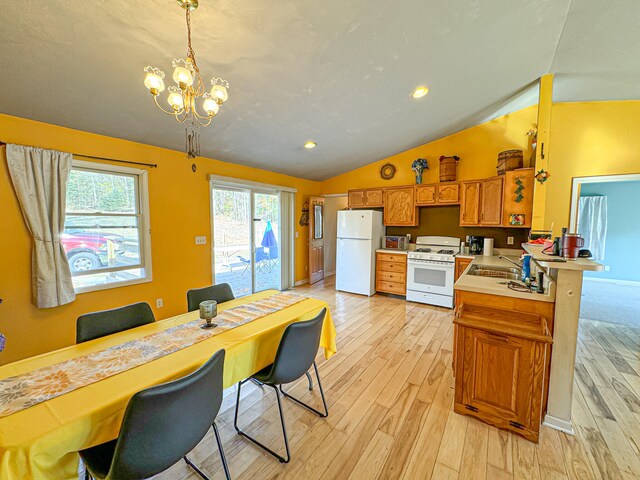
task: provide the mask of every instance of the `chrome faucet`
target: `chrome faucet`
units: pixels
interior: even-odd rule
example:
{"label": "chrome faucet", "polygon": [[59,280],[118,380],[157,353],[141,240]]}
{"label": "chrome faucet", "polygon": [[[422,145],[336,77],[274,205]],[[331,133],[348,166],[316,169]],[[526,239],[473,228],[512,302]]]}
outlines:
{"label": "chrome faucet", "polygon": [[509,258],[505,256],[499,255],[498,258],[506,260],[514,265],[520,270],[522,271],[523,267],[522,264],[518,263],[519,262],[514,261]]}

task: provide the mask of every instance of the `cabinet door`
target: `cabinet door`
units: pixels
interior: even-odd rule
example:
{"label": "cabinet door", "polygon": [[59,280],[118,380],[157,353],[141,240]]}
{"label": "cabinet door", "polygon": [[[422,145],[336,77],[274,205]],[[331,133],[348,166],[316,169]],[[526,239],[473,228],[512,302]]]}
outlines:
{"label": "cabinet door", "polygon": [[487,179],[482,182],[481,207],[480,211],[481,213],[480,223],[483,225],[502,225],[502,208],[503,186],[503,177],[495,177],[493,178]]}
{"label": "cabinet door", "polygon": [[460,219],[460,225],[479,225],[480,221],[480,202],[482,185],[482,181],[473,181],[471,182],[465,182],[461,183],[461,196]]}
{"label": "cabinet door", "polygon": [[416,186],[416,205],[430,205],[436,203],[436,185],[425,185],[423,186]]}
{"label": "cabinet door", "polygon": [[456,280],[463,274],[467,267],[471,262],[472,260],[469,258],[456,258],[455,263],[455,280]]}
{"label": "cabinet door", "polygon": [[349,190],[348,195],[348,205],[350,208],[365,207],[365,192],[362,190]]}
{"label": "cabinet door", "polygon": [[462,357],[463,364],[462,369],[458,368],[457,382],[462,382],[461,403],[478,411],[520,424],[526,427],[532,426],[532,387],[535,375],[535,342],[511,336],[499,335],[480,330],[459,326],[464,339]]}
{"label": "cabinet door", "polygon": [[384,224],[390,226],[412,226],[416,225],[417,215],[417,208],[415,205],[414,186],[404,187],[389,188],[385,190],[384,203]]}
{"label": "cabinet door", "polygon": [[455,183],[453,184],[442,184],[438,185],[437,190],[437,203],[442,204],[455,204],[459,203],[459,184]]}
{"label": "cabinet door", "polygon": [[365,203],[367,207],[383,207],[383,189],[375,189],[373,190],[365,190]]}
{"label": "cabinet door", "polygon": [[[511,227],[530,228],[532,219],[534,180],[534,168],[525,168],[505,172],[504,187],[502,225],[506,227]],[[512,224],[511,215],[519,215],[518,220],[524,219],[523,225]]]}

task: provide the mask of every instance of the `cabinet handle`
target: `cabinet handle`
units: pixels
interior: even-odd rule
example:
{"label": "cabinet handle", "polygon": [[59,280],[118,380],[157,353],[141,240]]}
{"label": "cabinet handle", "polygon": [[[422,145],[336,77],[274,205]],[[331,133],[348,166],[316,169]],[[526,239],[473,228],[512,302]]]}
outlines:
{"label": "cabinet handle", "polygon": [[489,334],[488,336],[490,339],[499,341],[508,342],[509,340],[509,338],[505,336],[497,335],[493,334]]}
{"label": "cabinet handle", "polygon": [[468,410],[475,412],[478,412],[478,408],[474,406],[467,404],[465,404],[465,408]]}
{"label": "cabinet handle", "polygon": [[513,421],[509,421],[509,424],[514,427],[520,429],[524,429],[524,425],[523,425],[518,422]]}

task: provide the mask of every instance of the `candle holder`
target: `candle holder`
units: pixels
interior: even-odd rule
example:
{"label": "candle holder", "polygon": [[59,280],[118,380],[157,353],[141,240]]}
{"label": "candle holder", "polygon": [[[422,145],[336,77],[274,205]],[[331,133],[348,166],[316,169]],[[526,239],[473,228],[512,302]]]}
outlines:
{"label": "candle holder", "polygon": [[212,319],[217,316],[217,301],[213,300],[207,300],[200,303],[199,306],[200,318],[206,321],[206,323],[201,325],[201,328],[208,329],[217,327],[217,323],[212,323]]}

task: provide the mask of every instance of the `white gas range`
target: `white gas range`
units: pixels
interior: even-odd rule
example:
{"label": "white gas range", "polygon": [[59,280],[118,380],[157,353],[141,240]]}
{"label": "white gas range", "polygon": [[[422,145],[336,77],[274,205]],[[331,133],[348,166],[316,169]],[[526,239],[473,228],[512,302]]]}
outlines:
{"label": "white gas range", "polygon": [[460,239],[453,237],[429,236],[421,236],[416,238],[416,250],[408,252],[407,267],[407,285],[406,300],[441,306],[453,309],[455,256],[460,252]]}

